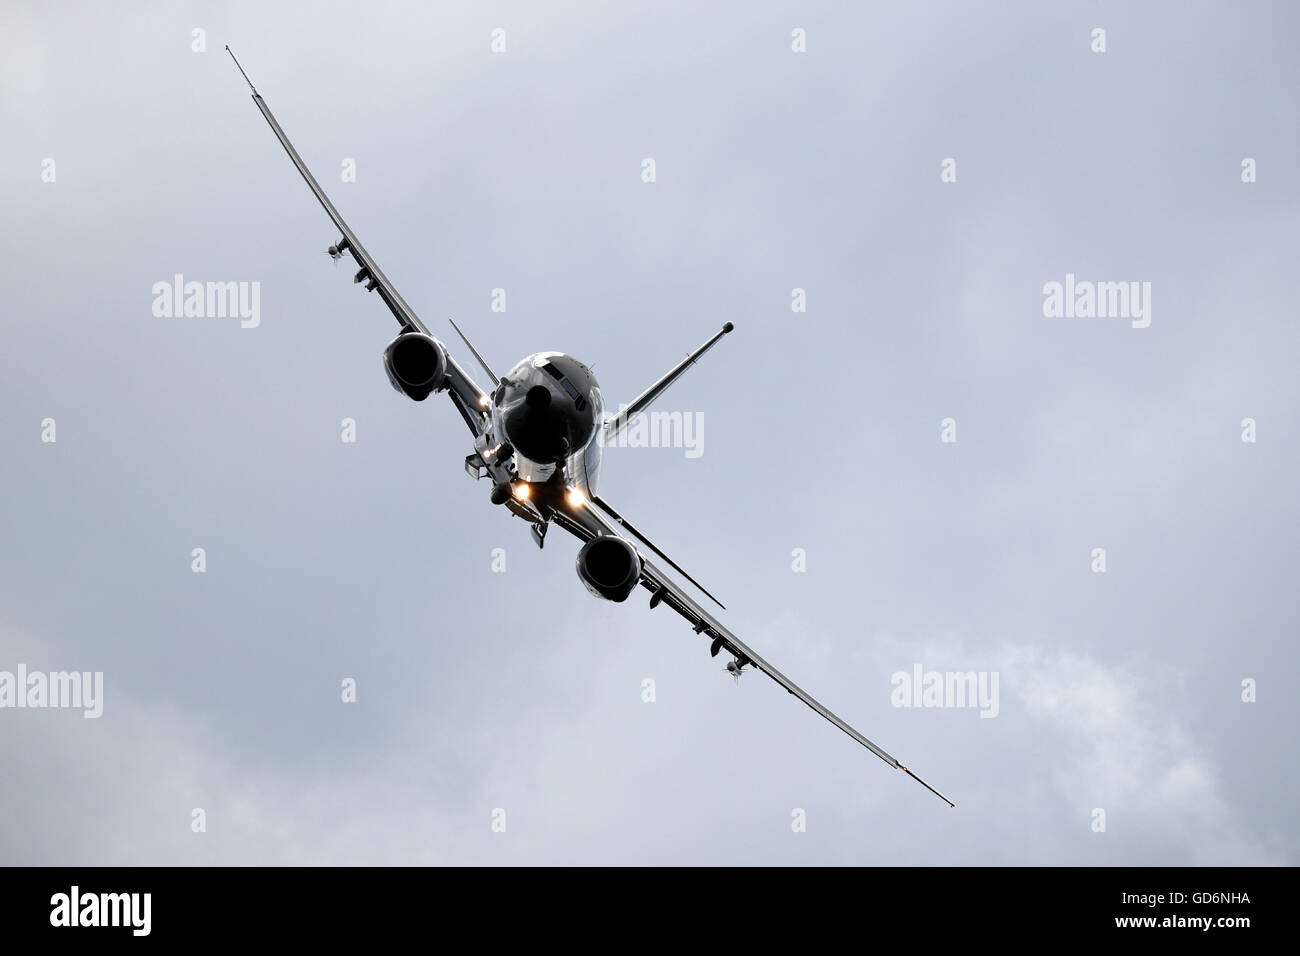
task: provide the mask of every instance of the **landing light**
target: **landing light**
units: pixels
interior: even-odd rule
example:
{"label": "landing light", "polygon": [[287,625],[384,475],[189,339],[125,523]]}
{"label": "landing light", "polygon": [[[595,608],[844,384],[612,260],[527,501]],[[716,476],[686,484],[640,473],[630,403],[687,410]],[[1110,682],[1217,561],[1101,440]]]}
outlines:
{"label": "landing light", "polygon": [[525,501],[529,499],[531,492],[530,486],[524,482],[520,482],[514,486],[514,493],[516,498],[521,501]]}
{"label": "landing light", "polygon": [[491,405],[491,400],[490,395],[484,394],[480,396],[479,403],[482,407],[487,407]]}
{"label": "landing light", "polygon": [[579,508],[585,505],[586,501],[585,497],[579,488],[573,487],[568,490],[567,499],[570,506],[574,508]]}

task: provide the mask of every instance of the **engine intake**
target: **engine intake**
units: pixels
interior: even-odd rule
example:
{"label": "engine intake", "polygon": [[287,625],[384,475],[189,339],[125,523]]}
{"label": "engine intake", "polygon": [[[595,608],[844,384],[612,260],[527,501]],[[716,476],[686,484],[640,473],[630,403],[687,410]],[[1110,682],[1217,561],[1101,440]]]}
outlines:
{"label": "engine intake", "polygon": [[390,381],[395,389],[416,401],[422,401],[431,393],[444,387],[447,369],[447,354],[444,346],[431,336],[416,332],[408,332],[400,335],[389,343],[384,353],[384,365]]}
{"label": "engine intake", "polygon": [[606,600],[623,603],[628,598],[639,582],[642,566],[641,558],[633,546],[621,538],[611,535],[603,535],[590,540],[578,553],[576,564],[579,577],[592,594]]}

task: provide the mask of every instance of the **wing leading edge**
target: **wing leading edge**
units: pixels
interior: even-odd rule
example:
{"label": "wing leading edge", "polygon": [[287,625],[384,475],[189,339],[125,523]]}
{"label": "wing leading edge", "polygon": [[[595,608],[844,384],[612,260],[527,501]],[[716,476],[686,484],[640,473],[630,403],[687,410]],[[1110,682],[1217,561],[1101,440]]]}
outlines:
{"label": "wing leading edge", "polygon": [[[766,674],[789,693],[893,768],[901,770],[951,807],[955,804],[887,752],[836,715],[763,658],[699,605],[657,567],[642,557],[641,585],[652,593],[651,608],[662,603],[672,608],[694,626],[695,631],[711,639],[710,653],[715,656],[724,650],[733,655],[740,666],[751,665]],[[554,520],[585,542],[600,534],[619,534],[614,526],[590,508],[555,513]]]}
{"label": "wing leading edge", "polygon": [[[367,291],[376,291],[402,327],[403,332],[416,332],[431,336],[430,330],[406,302],[364,247],[338,211],[296,150],[227,44],[225,48],[249,86],[253,100],[291,160],[343,238],[328,251],[335,260],[347,252],[360,268],[353,279],[355,283],[365,282]],[[481,434],[487,428],[483,401],[485,394],[455,360],[448,354],[447,386],[454,403],[475,435]]]}

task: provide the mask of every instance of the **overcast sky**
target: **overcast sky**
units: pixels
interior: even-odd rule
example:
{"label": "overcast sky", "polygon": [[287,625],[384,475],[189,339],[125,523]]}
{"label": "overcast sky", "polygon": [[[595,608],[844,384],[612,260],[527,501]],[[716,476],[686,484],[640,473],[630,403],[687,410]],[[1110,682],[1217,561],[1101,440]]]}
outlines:
{"label": "overcast sky", "polygon": [[[1297,355],[1297,9],[1293,3],[656,3],[6,5],[0,16],[0,273],[6,292],[0,378],[0,671],[103,671],[103,717],[56,709],[0,709],[0,862],[27,864],[457,863],[844,864],[1252,864],[1297,862]],[[446,399],[411,404],[388,386],[379,356],[397,328],[387,310],[322,253],[337,235],[275,140],[222,47],[230,43],[298,149],[403,295],[470,370],[445,318],[454,316],[498,370],[534,350],[564,350],[593,365],[609,405],[630,399],[729,319],[737,326],[657,407],[703,417],[703,455],[675,448],[608,449],[601,493],[729,606],[721,619],[779,668],[957,802],[951,810],[757,674],[734,683],[687,624],[667,609],[593,600],[573,573],[577,542],[555,532],[544,550],[461,469],[470,435]],[[152,288],[180,272],[189,281],[260,282],[260,320],[155,317]],[[1118,317],[1045,317],[1044,285],[1088,281],[1151,283],[1149,327]],[[892,676],[922,671],[997,674],[999,709],[894,707]]]}

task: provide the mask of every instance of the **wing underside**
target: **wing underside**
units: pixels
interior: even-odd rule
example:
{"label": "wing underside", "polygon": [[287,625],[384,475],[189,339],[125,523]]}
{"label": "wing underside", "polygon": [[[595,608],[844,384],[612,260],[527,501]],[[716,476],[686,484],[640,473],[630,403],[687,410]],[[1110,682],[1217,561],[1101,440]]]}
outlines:
{"label": "wing underside", "polygon": [[[950,806],[954,804],[886,751],[832,712],[756,652],[698,604],[678,585],[653,563],[642,556],[641,586],[651,593],[651,608],[662,604],[671,608],[688,621],[697,633],[710,640],[710,653],[714,656],[724,651],[733,656],[738,669],[751,665],[761,671],[819,715],[892,767],[903,771]],[[618,534],[618,529],[591,508],[555,512],[551,519],[585,542],[601,534]]]}
{"label": "wing underside", "polygon": [[[360,267],[354,277],[354,283],[365,283],[365,289],[376,293],[400,324],[403,331],[431,335],[430,331],[389,280],[338,211],[311,172],[227,45],[226,49],[248,83],[254,102],[293,163],[342,237],[328,252],[336,260],[346,253]],[[484,392],[448,353],[447,391],[452,401],[476,437],[487,428],[487,416],[484,410]]]}

